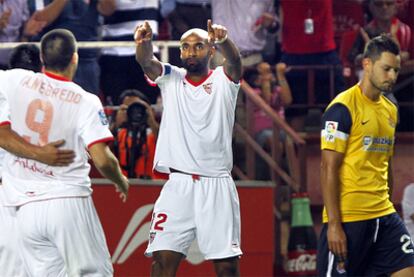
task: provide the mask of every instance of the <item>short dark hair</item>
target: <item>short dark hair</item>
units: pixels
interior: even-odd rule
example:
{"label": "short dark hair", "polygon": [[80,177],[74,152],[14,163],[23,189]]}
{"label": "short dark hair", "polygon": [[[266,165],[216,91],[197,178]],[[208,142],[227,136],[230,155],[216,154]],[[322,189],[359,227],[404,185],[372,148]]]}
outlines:
{"label": "short dark hair", "polygon": [[150,102],[148,98],[145,94],[138,90],[134,89],[126,89],[128,90],[124,90],[119,97],[119,103],[121,103],[122,104],[125,98],[128,97],[138,97],[147,103],[150,104]]}
{"label": "short dark hair", "polygon": [[43,36],[41,40],[41,53],[43,61],[45,68],[57,71],[64,71],[69,65],[74,54],[77,50],[76,44],[76,40],[73,34],[69,31],[65,29],[55,29],[50,31]]}
{"label": "short dark hair", "polygon": [[15,68],[19,68],[31,70],[35,72],[41,72],[42,64],[40,58],[40,50],[38,46],[34,44],[22,44],[15,47],[12,51],[9,57],[9,68],[11,69]]}
{"label": "short dark hair", "polygon": [[372,60],[373,61],[375,61],[380,58],[381,54],[384,52],[389,52],[395,55],[399,55],[400,53],[400,49],[397,43],[389,35],[383,34],[381,35],[376,37],[370,40],[366,46],[363,54],[363,58],[368,58]]}

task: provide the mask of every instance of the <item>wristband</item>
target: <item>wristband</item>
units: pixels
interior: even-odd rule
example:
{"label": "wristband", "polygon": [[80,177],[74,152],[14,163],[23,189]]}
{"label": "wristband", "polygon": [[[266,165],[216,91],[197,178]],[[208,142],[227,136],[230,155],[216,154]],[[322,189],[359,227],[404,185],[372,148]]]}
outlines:
{"label": "wristband", "polygon": [[225,42],[227,40],[228,36],[226,33],[225,37],[219,40],[217,40],[216,39],[215,44],[221,44]]}

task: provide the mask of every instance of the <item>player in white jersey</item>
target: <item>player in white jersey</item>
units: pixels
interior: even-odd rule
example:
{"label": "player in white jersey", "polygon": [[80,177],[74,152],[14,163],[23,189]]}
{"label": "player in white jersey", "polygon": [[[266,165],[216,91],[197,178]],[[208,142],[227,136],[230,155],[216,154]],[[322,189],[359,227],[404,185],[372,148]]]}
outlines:
{"label": "player in white jersey", "polygon": [[41,41],[41,55],[44,66],[44,73],[36,73],[26,70],[16,69],[5,72],[0,76],[0,92],[6,95],[13,130],[30,142],[42,145],[59,137],[66,139],[66,147],[75,150],[76,156],[73,163],[65,167],[54,167],[7,153],[4,160],[3,183],[7,206],[17,207],[17,219],[21,251],[25,266],[30,276],[113,276],[113,270],[103,231],[92,201],[89,175],[88,153],[101,173],[116,184],[117,189],[121,191],[121,197],[126,200],[129,185],[127,179],[122,175],[118,162],[105,143],[113,139],[101,104],[97,97],[85,91],[71,81],[76,71],[78,59],[75,37],[68,30],[56,29],[44,35]]}
{"label": "player in white jersey", "polygon": [[[26,277],[27,275],[18,251],[18,235],[17,237],[18,230],[16,227],[16,212],[14,207],[4,207],[5,198],[1,181],[2,164],[5,153],[5,151],[0,148],[0,225],[2,226],[0,229],[0,276]],[[40,72],[41,70],[41,64],[40,60],[39,49],[37,46],[30,44],[22,44],[13,49],[13,51],[11,55],[9,64],[11,68],[24,68]],[[7,110],[6,104],[4,101],[4,107],[0,108]]]}
{"label": "player in white jersey", "polygon": [[[137,60],[148,77],[157,83],[161,90],[164,106],[154,160],[154,170],[170,174],[169,181],[165,184],[154,207],[149,243],[146,255],[153,255],[152,276],[174,276],[181,260],[187,253],[192,242],[196,237],[200,249],[206,259],[214,261],[217,276],[239,276],[239,257],[242,253],[240,247],[240,216],[238,195],[231,176],[232,162],[232,130],[234,123],[235,108],[241,73],[241,64],[239,52],[233,42],[227,36],[226,27],[214,25],[208,20],[208,32],[200,29],[192,29],[183,34],[180,42],[181,58],[185,68],[180,68],[159,62],[153,55],[152,46],[152,31],[147,21],[136,29],[135,38],[137,44],[136,55]],[[218,46],[226,59],[223,67],[218,67],[213,71],[209,69],[209,62],[215,50],[214,43]]]}

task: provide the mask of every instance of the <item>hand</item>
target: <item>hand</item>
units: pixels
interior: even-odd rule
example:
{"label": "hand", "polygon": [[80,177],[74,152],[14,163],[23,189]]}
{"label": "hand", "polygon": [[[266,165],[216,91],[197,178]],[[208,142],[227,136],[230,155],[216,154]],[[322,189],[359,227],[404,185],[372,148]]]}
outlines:
{"label": "hand", "polygon": [[120,126],[126,122],[127,122],[127,112],[128,106],[124,104],[121,104],[119,108],[116,113],[115,120],[115,128],[120,128]]}
{"label": "hand", "polygon": [[260,19],[261,26],[265,28],[269,28],[273,26],[275,26],[277,19],[275,15],[274,14],[265,12],[265,14],[264,12],[260,18],[261,20]]}
{"label": "hand", "polygon": [[262,62],[257,65],[257,68],[259,75],[260,82],[271,82],[275,81],[275,77],[272,72],[271,67],[268,63],[264,62]]}
{"label": "hand", "polygon": [[224,42],[227,36],[227,29],[223,26],[216,24],[212,24],[212,22],[210,18],[207,23],[207,27],[209,39],[210,44],[211,43]]}
{"label": "hand", "polygon": [[346,235],[341,224],[342,223],[328,223],[328,229],[327,233],[328,245],[330,251],[336,256],[340,263],[341,262],[345,262],[347,258],[347,240]]}
{"label": "hand", "polygon": [[120,193],[120,195],[119,195],[122,201],[125,203],[127,199],[128,195],[129,185],[130,187],[129,181],[126,177],[122,175],[122,183],[118,184],[116,184],[116,191]]}
{"label": "hand", "polygon": [[11,14],[12,13],[10,9],[8,9],[2,13],[0,17],[0,30],[2,30],[7,27],[7,26],[9,23],[9,21]]}
{"label": "hand", "polygon": [[278,74],[282,74],[284,75],[288,70],[287,65],[284,63],[277,63],[275,67],[276,71]]}
{"label": "hand", "polygon": [[36,12],[35,12],[26,23],[24,27],[23,35],[29,37],[34,36],[40,33],[46,25],[48,23],[45,21],[38,20],[36,19],[37,15]]}
{"label": "hand", "polygon": [[44,146],[38,148],[35,159],[43,163],[53,166],[66,166],[73,162],[75,155],[74,151],[70,150],[58,149],[65,144],[65,140],[57,140],[59,141],[52,142]]}
{"label": "hand", "polygon": [[143,25],[139,25],[136,29],[134,33],[134,37],[135,41],[137,44],[141,44],[144,42],[152,41],[152,34],[153,36],[152,30],[148,22],[149,21],[145,21]]}

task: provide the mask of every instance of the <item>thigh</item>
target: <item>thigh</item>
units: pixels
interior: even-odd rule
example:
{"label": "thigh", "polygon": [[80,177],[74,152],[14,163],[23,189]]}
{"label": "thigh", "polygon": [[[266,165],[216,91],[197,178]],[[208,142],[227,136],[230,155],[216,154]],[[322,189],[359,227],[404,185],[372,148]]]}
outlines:
{"label": "thigh", "polygon": [[4,276],[16,276],[14,277],[26,276],[24,269],[23,263],[18,250],[18,232],[16,214],[16,209],[13,207],[3,207],[4,199],[3,190],[0,182],[0,221],[1,225],[0,232],[0,275],[4,273]]}
{"label": "thigh", "polygon": [[66,268],[63,258],[57,248],[47,235],[48,222],[47,211],[49,208],[48,202],[44,201],[29,203],[19,207],[17,214],[17,222],[19,234],[19,248],[24,266],[29,276],[65,276],[66,272]]}
{"label": "thigh", "polygon": [[344,223],[342,224],[347,240],[347,259],[345,263],[345,269],[343,269],[338,265],[339,261],[328,248],[327,233],[327,223],[323,226],[318,243],[317,268],[319,276],[326,276],[327,274],[331,274],[331,276],[358,276],[363,275],[368,261],[370,252],[375,234],[375,220],[366,220],[368,221],[363,221]]}
{"label": "thigh", "polygon": [[203,253],[206,259],[210,260],[223,259],[243,255],[240,246],[240,232],[241,234],[239,200],[236,188],[234,182],[231,177],[221,178],[204,178],[202,177],[196,187],[197,192],[195,196],[195,205],[197,232],[196,232],[198,243],[201,253]]}
{"label": "thigh", "polygon": [[186,255],[191,244],[195,237],[194,210],[194,199],[193,182],[190,175],[176,173],[172,173],[169,180],[165,184],[154,206],[150,231],[148,246],[144,255],[151,256],[153,252],[166,250],[173,251]]}
{"label": "thigh", "polygon": [[367,269],[367,273],[378,274],[389,274],[414,265],[414,249],[412,240],[403,222],[397,213],[379,218],[379,224],[378,235],[374,247],[374,251],[372,251],[370,267]]}
{"label": "thigh", "polygon": [[84,197],[80,198],[70,198],[51,200],[55,209],[48,214],[52,223],[48,233],[64,259],[69,276],[113,276],[113,270],[109,252],[103,230],[91,197]]}

